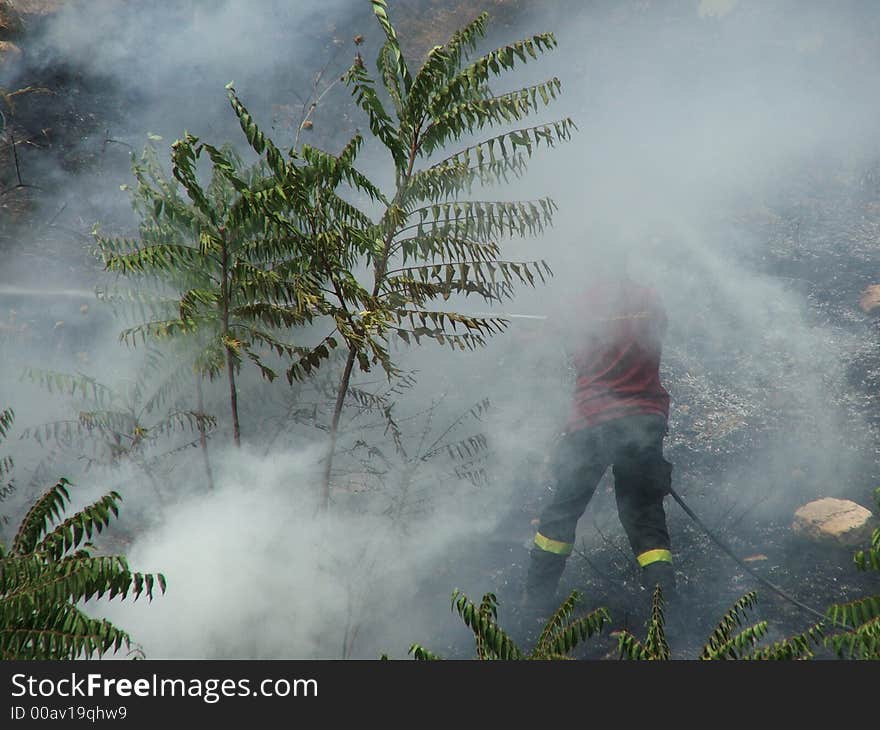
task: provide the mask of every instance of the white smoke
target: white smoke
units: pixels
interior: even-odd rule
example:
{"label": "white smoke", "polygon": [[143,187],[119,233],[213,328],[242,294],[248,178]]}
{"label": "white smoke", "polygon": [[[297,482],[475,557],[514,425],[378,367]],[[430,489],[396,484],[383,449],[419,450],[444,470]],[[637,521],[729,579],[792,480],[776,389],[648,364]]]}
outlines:
{"label": "white smoke", "polygon": [[[554,228],[541,238],[504,243],[509,258],[545,258],[556,274],[548,285],[524,291],[504,310],[552,317],[576,328],[578,315],[569,305],[588,268],[609,247],[629,247],[632,272],[661,291],[671,321],[664,370],[673,401],[668,453],[684,462],[691,452],[719,455],[712,490],[698,481],[707,475],[676,469],[677,485],[713,517],[773,494],[767,514],[778,517],[796,501],[853,487],[872,436],[865,424],[835,404],[846,387],[844,355],[857,346],[857,327],[847,330],[817,317],[811,284],[776,276],[774,252],[764,225],[812,185],[844,189],[860,164],[876,153],[877,100],[871,93],[880,65],[867,29],[878,21],[875,9],[848,3],[683,0],[669,4],[559,1],[503,15],[486,46],[546,30],[555,31],[560,47],[507,80],[513,87],[558,74],[564,93],[545,118],[570,115],[579,127],[573,141],[537,156],[525,180],[492,192],[503,198],[551,196],[561,207]],[[495,408],[475,428],[487,433],[492,446],[490,485],[438,494],[431,470],[417,462],[419,491],[433,509],[395,521],[364,499],[339,496],[338,509],[326,520],[313,517],[323,440],[315,433],[267,456],[258,442],[237,454],[212,441],[217,491],[196,490],[196,456],[168,476],[174,487],[162,521],[140,532],[127,554],[134,569],[166,574],[169,593],[153,601],[95,606],[141,641],[149,657],[374,658],[384,651],[402,657],[411,642],[466,635],[448,611],[448,594],[460,586],[477,599],[502,569],[480,553],[522,497],[543,494],[541,463],[564,420],[570,384],[564,338],[536,346],[528,331],[541,329],[540,320],[514,320],[511,331],[480,352],[464,354],[436,348],[398,352],[404,366],[418,370],[418,385],[399,397],[396,413],[413,440],[430,427],[432,440],[469,407],[489,396]],[[34,67],[65,63],[89,78],[103,79],[118,107],[108,136],[138,149],[149,131],[169,142],[186,128],[213,143],[242,142],[222,88],[232,79],[261,123],[290,144],[320,68],[325,85],[350,62],[352,33],[367,36],[362,51],[371,69],[378,36],[366,2],[137,2],[70,3],[50,19],[39,44],[26,50]],[[119,154],[95,175],[54,170],[66,182],[64,219],[87,231],[109,209],[131,228],[118,185],[130,181],[125,156]],[[315,134],[333,150],[362,119],[340,84],[316,112]],[[53,402],[4,379],[0,392],[28,426],[55,415]],[[91,364],[110,380],[134,367],[112,340],[98,348]],[[809,263],[815,239],[847,235],[826,219],[811,220],[805,212],[805,229],[815,237],[793,252]],[[727,459],[725,434],[744,435],[754,448]],[[124,495],[123,516],[149,513],[134,489]],[[413,4],[390,3],[392,17],[414,28]],[[244,414],[246,433],[257,435],[266,408]],[[363,158],[380,179],[390,176],[372,147]],[[51,359],[40,342],[14,360]],[[613,516],[613,505],[599,496],[589,510]],[[769,397],[786,417],[766,424]],[[494,535],[513,544],[528,536],[523,532]],[[597,541],[586,519],[578,537]],[[432,401],[441,404],[429,423],[424,411]],[[266,399],[279,408],[281,383]]]}

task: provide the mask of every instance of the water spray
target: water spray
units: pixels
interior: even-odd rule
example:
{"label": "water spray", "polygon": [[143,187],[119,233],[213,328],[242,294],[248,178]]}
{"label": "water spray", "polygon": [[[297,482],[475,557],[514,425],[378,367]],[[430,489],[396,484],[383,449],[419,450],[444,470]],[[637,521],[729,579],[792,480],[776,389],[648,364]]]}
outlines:
{"label": "water spray", "polygon": [[95,291],[79,289],[54,289],[50,290],[22,287],[11,285],[0,285],[0,297],[52,297],[75,298],[87,298],[91,299],[95,297]]}

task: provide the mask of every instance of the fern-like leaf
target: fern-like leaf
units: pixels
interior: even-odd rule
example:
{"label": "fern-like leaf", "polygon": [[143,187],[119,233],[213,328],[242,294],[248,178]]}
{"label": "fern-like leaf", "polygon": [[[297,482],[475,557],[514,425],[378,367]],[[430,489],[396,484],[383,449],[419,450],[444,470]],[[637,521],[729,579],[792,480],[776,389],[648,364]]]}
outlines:
{"label": "fern-like leaf", "polygon": [[732,632],[741,625],[745,611],[753,607],[757,601],[757,593],[753,591],[747,593],[735,602],[731,608],[724,614],[705,645],[701,654],[701,658],[710,658],[710,655],[728,645],[731,639]]}
{"label": "fern-like leaf", "polygon": [[[97,598],[153,597],[155,590],[166,591],[165,576],[131,572],[123,556],[92,556],[87,540],[102,530],[117,513],[118,493],[111,492],[88,507],[65,519],[60,519],[69,501],[69,482],[63,478],[37,501],[24,517],[8,553],[0,547],[0,659],[69,659],[90,658],[131,646],[131,636],[108,621],[87,616],[78,605],[82,602]],[[59,523],[49,532],[51,522]]]}

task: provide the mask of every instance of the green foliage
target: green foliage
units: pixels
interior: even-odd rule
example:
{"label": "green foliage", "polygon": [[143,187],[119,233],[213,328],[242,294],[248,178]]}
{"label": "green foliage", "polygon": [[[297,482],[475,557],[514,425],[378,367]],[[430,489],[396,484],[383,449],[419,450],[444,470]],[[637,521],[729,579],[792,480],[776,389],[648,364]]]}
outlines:
{"label": "green foliage", "polygon": [[[343,79],[366,116],[371,134],[388,151],[395,174],[395,186],[385,192],[354,166],[363,139],[357,133],[337,156],[306,145],[285,156],[265,134],[230,87],[230,100],[252,149],[263,156],[271,178],[251,201],[263,206],[266,215],[302,244],[298,249],[311,270],[326,283],[322,309],[348,347],[331,426],[324,484],[324,506],[328,503],[332,461],[341,411],[345,404],[355,363],[364,372],[378,363],[390,377],[398,373],[387,346],[392,336],[417,345],[424,339],[458,350],[473,350],[508,327],[504,317],[473,316],[443,308],[452,296],[476,296],[491,302],[511,297],[515,284],[536,285],[552,274],[546,262],[501,260],[501,239],[539,235],[551,222],[556,207],[552,200],[504,201],[471,199],[472,189],[521,175],[536,150],[569,139],[575,127],[570,119],[511,129],[480,139],[479,135],[494,127],[515,125],[552,102],[561,90],[558,78],[501,95],[492,92],[489,82],[557,45],[551,34],[541,34],[472,58],[486,27],[486,13],[431,50],[418,72],[410,72],[384,0],[372,0],[373,11],[385,38],[375,60],[382,95],[359,54]],[[317,364],[317,357],[289,370],[289,376],[302,377]],[[352,272],[364,267],[371,281],[361,282]]]}
{"label": "green foliage", "polygon": [[665,635],[665,617],[663,606],[662,590],[658,584],[652,596],[651,615],[648,622],[646,639],[643,643],[627,630],[622,630],[618,635],[618,648],[621,658],[636,660],[668,660],[670,656],[670,651]]}
{"label": "green foliage", "polygon": [[[130,344],[149,341],[186,340],[195,353],[192,366],[195,372],[213,379],[225,371],[229,381],[234,438],[238,444],[239,432],[235,375],[245,358],[251,360],[265,378],[273,380],[278,374],[268,363],[267,354],[295,360],[310,351],[287,342],[284,338],[291,328],[308,322],[314,313],[318,284],[294,249],[297,242],[265,215],[262,207],[252,203],[266,193],[260,167],[245,168],[231,148],[216,148],[187,133],[172,145],[172,180],[164,173],[152,147],[148,146],[139,160],[132,158],[132,168],[138,184],[132,199],[141,220],[138,240],[108,238],[96,234],[97,252],[107,270],[128,278],[142,285],[136,292],[104,293],[105,298],[134,307],[144,321],[123,331],[121,339]],[[203,154],[211,161],[212,173],[208,186],[200,184],[196,167]]]}
{"label": "green foliage", "polygon": [[[572,620],[573,610],[581,595],[574,590],[547,621],[533,649],[527,653],[497,623],[497,601],[494,594],[486,593],[478,607],[459,591],[452,594],[452,607],[474,634],[477,660],[545,660],[570,659],[572,651],[584,640],[599,633],[611,620],[607,609],[601,608]],[[826,637],[822,623],[817,624],[796,635],[762,646],[758,645],[767,634],[768,624],[763,621],[747,626],[742,626],[746,611],[755,607],[757,594],[751,591],[734,603],[722,617],[695,658],[702,660],[800,660],[814,658],[813,648],[822,644]],[[659,584],[652,595],[651,614],[646,626],[644,642],[627,630],[616,631],[620,659],[646,661],[672,659],[666,635],[665,602]],[[412,644],[409,652],[416,660],[436,660],[442,658],[419,644]]]}
{"label": "green foliage", "polygon": [[755,660],[794,660],[809,659],[814,656],[813,647],[822,644],[825,639],[824,629],[821,623],[809,627],[804,631],[796,635],[773,642],[770,646],[758,648],[741,658]]}
{"label": "green foliage", "polygon": [[[355,167],[364,140],[358,133],[335,155],[306,144],[284,153],[259,127],[230,84],[228,97],[247,140],[262,162],[247,169],[229,147],[217,148],[187,134],[172,145],[172,179],[165,175],[151,146],[132,165],[138,184],[132,200],[142,220],[137,241],[96,236],[97,251],[107,270],[152,287],[129,294],[128,301],[139,309],[141,322],[123,332],[122,339],[131,344],[148,340],[187,339],[196,346],[195,371],[212,378],[227,370],[235,444],[240,443],[235,375],[246,358],[270,381],[278,375],[267,355],[284,360],[289,382],[307,378],[343,340],[348,351],[335,400],[324,483],[325,507],[341,411],[348,401],[353,368],[367,372],[378,363],[391,379],[401,375],[387,348],[390,337],[417,344],[424,338],[461,350],[475,349],[508,326],[503,317],[473,316],[442,308],[451,297],[474,295],[491,302],[511,297],[515,284],[536,285],[552,274],[545,261],[508,261],[500,258],[500,242],[504,237],[538,235],[551,223],[555,207],[551,200],[483,201],[469,198],[475,186],[487,185],[521,175],[535,150],[569,139],[575,127],[570,118],[521,128],[515,125],[550,104],[561,90],[558,78],[503,94],[493,94],[488,83],[556,46],[552,33],[540,34],[472,58],[488,20],[485,12],[431,52],[415,75],[409,70],[383,0],[373,0],[373,10],[386,38],[377,55],[377,68],[389,111],[359,56],[343,78],[368,120],[371,133],[389,152],[396,174],[393,188],[386,191]],[[307,346],[289,342],[290,331],[318,318],[328,323],[328,331]],[[198,169],[201,157],[207,157],[213,171],[208,186],[200,183]],[[479,135],[497,126],[509,128],[481,139]],[[370,282],[361,282],[355,272],[365,270]]]}
{"label": "green foliage", "polygon": [[[80,606],[81,602],[103,597],[124,599],[130,596],[135,600],[142,595],[152,599],[155,590],[165,591],[165,576],[132,572],[123,556],[93,555],[89,540],[103,530],[118,513],[119,493],[111,492],[66,519],[64,514],[70,501],[68,480],[62,478],[35,502],[24,517],[8,549],[0,543],[0,659],[68,659],[91,658],[132,646],[130,636],[107,620],[91,618]],[[2,440],[12,416],[3,419]]]}
{"label": "green foliage", "polygon": [[568,119],[528,128],[514,129],[450,150],[449,146],[492,127],[519,121],[552,101],[559,89],[558,79],[507,94],[493,95],[488,81],[556,45],[552,34],[544,34],[500,48],[472,61],[471,56],[485,32],[486,13],[453,35],[446,44],[433,47],[417,73],[410,74],[384,1],[376,0],[371,4],[385,36],[376,64],[382,86],[393,107],[390,111],[384,106],[375,83],[359,56],[344,77],[357,103],[367,115],[371,130],[390,153],[396,173],[396,187],[384,197],[390,201],[368,235],[371,246],[365,252],[373,274],[372,289],[358,292],[358,301],[370,314],[375,338],[396,334],[406,342],[427,338],[456,349],[473,349],[507,326],[503,318],[475,317],[434,309],[432,302],[449,300],[452,295],[476,295],[490,302],[511,296],[514,283],[533,285],[551,274],[545,261],[514,262],[500,260],[500,238],[540,234],[550,223],[555,206],[549,198],[532,201],[480,201],[463,198],[477,185],[488,185],[524,172],[526,161],[542,143],[549,147],[570,137],[574,124]]}
{"label": "green foliage", "polygon": [[[580,596],[577,591],[573,591],[547,621],[533,649],[529,653],[520,648],[497,623],[497,599],[493,593],[485,593],[479,606],[472,603],[464,593],[457,590],[452,593],[452,607],[474,634],[477,659],[484,660],[565,660],[571,658],[570,654],[581,642],[598,633],[611,619],[606,609],[601,608],[580,617],[571,618]],[[419,645],[414,643],[409,651],[416,660],[435,660],[441,658]]]}
{"label": "green foliage", "polygon": [[[200,411],[184,408],[173,397],[189,380],[189,365],[184,361],[171,364],[157,352],[151,352],[149,357],[132,378],[110,386],[84,374],[69,374],[34,368],[23,369],[22,378],[38,385],[51,393],[67,396],[76,412],[74,418],[49,422],[24,430],[22,437],[31,437],[43,446],[49,444],[65,453],[73,452],[77,457],[86,461],[87,467],[96,466],[112,467],[124,462],[135,465],[158,487],[153,476],[160,459],[175,451],[195,445],[192,434],[210,432],[216,425],[215,418]],[[174,439],[186,434],[188,440],[182,444]]]}
{"label": "green foliage", "polygon": [[[403,432],[400,424],[391,420],[391,407],[383,412],[385,422],[378,422],[393,439],[395,444],[394,452],[371,445],[368,455],[378,457],[374,459],[384,475],[391,478],[385,489],[390,500],[386,513],[395,521],[427,510],[432,495],[441,490],[446,495],[452,494],[457,485],[467,484],[477,488],[488,484],[490,477],[486,467],[491,451],[488,436],[482,429],[482,419],[492,406],[487,397],[467,407],[449,421],[440,421],[442,397],[434,400],[423,412],[406,418],[407,432]],[[355,415],[347,430],[359,422]],[[362,438],[356,444],[367,446]]]}
{"label": "green foliage", "polygon": [[[0,458],[0,502],[4,501],[15,492],[15,485],[12,476],[14,465],[13,457],[8,455],[2,455]],[[14,422],[14,412],[11,408],[7,408],[0,411],[0,444],[4,441]],[[7,523],[6,515],[0,515],[0,525]]]}
{"label": "green foliage", "polygon": [[703,648],[700,655],[700,659],[733,659],[740,658],[744,651],[754,646],[767,633],[767,623],[763,621],[744,628],[738,633],[734,633],[737,628],[741,626],[747,610],[754,607],[758,595],[754,592],[749,592],[735,602],[722,617]]}
{"label": "green foliage", "polygon": [[[722,617],[700,651],[698,658],[702,660],[788,660],[813,658],[812,646],[820,644],[823,638],[822,626],[818,624],[795,636],[777,641],[767,646],[757,646],[767,632],[768,626],[765,620],[742,628],[746,611],[754,607],[757,600],[756,592],[749,592],[733,604]],[[651,616],[647,624],[646,640],[642,642],[626,629],[618,634],[618,651],[622,659],[637,660],[669,660],[671,655],[666,636],[663,591],[658,584],[652,596]]]}
{"label": "green foliage", "polygon": [[[842,658],[880,659],[880,594],[845,603],[831,605],[826,613],[830,622],[845,629],[828,637],[827,641]],[[871,570],[880,572],[880,526],[873,531],[869,549],[857,551],[854,555],[854,562],[859,570]],[[880,487],[875,492],[875,498],[880,508]]]}
{"label": "green foliage", "polygon": [[291,359],[286,378],[291,382],[306,378],[329,357],[338,344],[338,335],[363,352],[363,368],[369,370],[369,350],[376,361],[381,360],[390,366],[387,350],[366,339],[363,321],[371,317],[361,304],[359,293],[361,289],[352,271],[356,268],[359,252],[369,245],[367,238],[371,224],[369,216],[341,197],[336,190],[345,183],[371,200],[381,199],[381,194],[353,165],[363,140],[358,134],[335,156],[305,145],[301,151],[291,150],[286,157],[261,130],[230,85],[228,95],[246,138],[256,152],[264,157],[268,175],[248,196],[249,205],[276,226],[286,245],[296,255],[288,264],[312,278],[314,296],[302,304],[311,315],[325,315],[332,324],[330,331],[312,348],[298,350],[299,357]]}
{"label": "green foliage", "polygon": [[621,657],[636,660],[670,660],[670,650],[665,635],[665,617],[663,609],[662,589],[657,585],[652,597],[651,614],[647,627],[647,634],[644,644],[629,632],[625,630],[621,631],[618,637],[618,647]]}

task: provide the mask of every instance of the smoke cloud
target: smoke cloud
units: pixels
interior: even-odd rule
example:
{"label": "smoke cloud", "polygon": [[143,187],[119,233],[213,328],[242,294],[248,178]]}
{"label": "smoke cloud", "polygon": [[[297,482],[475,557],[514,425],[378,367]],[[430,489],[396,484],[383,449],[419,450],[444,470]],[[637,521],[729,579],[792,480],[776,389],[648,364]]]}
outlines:
{"label": "smoke cloud", "polygon": [[[127,629],[150,657],[374,658],[384,652],[400,658],[416,640],[439,652],[468,652],[467,632],[448,611],[448,595],[458,586],[476,600],[486,590],[512,597],[536,510],[548,493],[546,458],[565,420],[572,381],[568,347],[581,315],[571,305],[597,261],[624,249],[632,276],[658,289],[670,315],[662,375],[673,400],[666,455],[675,465],[675,486],[706,520],[723,528],[734,520],[743,545],[750,545],[749,525],[788,520],[794,507],[819,495],[866,499],[877,478],[876,398],[853,379],[853,364],[875,355],[867,321],[855,305],[860,290],[873,282],[878,248],[865,212],[880,193],[869,174],[877,159],[876,34],[880,11],[873,3],[736,0],[679,0],[667,3],[553,0],[541,4],[489,2],[495,20],[486,48],[544,30],[554,31],[560,47],[506,80],[517,87],[557,74],[564,90],[545,118],[571,117],[579,128],[572,141],[536,156],[525,179],[490,191],[505,200],[550,195],[560,208],[553,228],[540,238],[505,241],[505,258],[546,260],[555,274],[547,285],[521,290],[514,301],[493,308],[466,298],[453,304],[461,310],[515,313],[510,330],[474,354],[395,345],[394,355],[416,374],[415,385],[394,395],[396,419],[406,433],[406,457],[396,456],[380,416],[346,413],[346,465],[329,518],[314,516],[325,432],[310,425],[308,412],[326,418],[328,374],[297,390],[245,376],[242,389],[254,398],[243,412],[246,449],[232,454],[222,428],[211,441],[215,488],[208,492],[196,450],[171,454],[160,472],[160,509],[143,464],[124,473],[86,471],[68,450],[50,465],[82,483],[81,504],[124,479],[121,531],[134,538],[123,546],[134,569],[165,573],[169,592],[151,602],[93,607]],[[42,79],[74,111],[76,93],[100,105],[84,136],[20,151],[24,174],[48,191],[37,202],[43,228],[17,229],[15,243],[4,248],[2,316],[15,309],[14,343],[0,382],[0,403],[15,407],[19,432],[50,420],[75,417],[76,405],[17,380],[23,366],[80,371],[114,384],[135,378],[143,361],[116,341],[119,325],[86,296],[44,297],[10,290],[92,289],[101,277],[82,263],[93,224],[130,236],[137,228],[120,185],[131,182],[128,152],[141,150],[148,133],[161,136],[160,151],[187,129],[212,143],[243,143],[222,87],[231,80],[254,114],[282,145],[293,145],[308,105],[320,95],[308,141],[336,151],[356,127],[368,127],[336,79],[352,60],[356,33],[370,68],[380,38],[366,2],[352,0],[135,2],[71,2],[33,23],[18,76],[3,77],[3,85]],[[419,24],[419,17],[469,19],[457,2],[390,2],[391,17],[413,32],[412,54],[446,38]],[[601,488],[578,529],[584,549],[602,548],[595,524],[614,542],[624,545],[613,502]],[[34,492],[27,479],[47,455],[27,438],[20,442],[18,509]],[[468,438],[486,451],[469,473],[449,479]],[[370,173],[388,181],[390,172],[373,146],[363,156]],[[221,382],[205,393],[221,421],[227,417]],[[57,242],[52,260],[29,254],[36,240]],[[674,546],[685,519],[669,507]],[[360,438],[381,451],[366,468]],[[41,101],[36,97],[20,110],[24,122]],[[362,383],[381,390],[382,376]]]}

